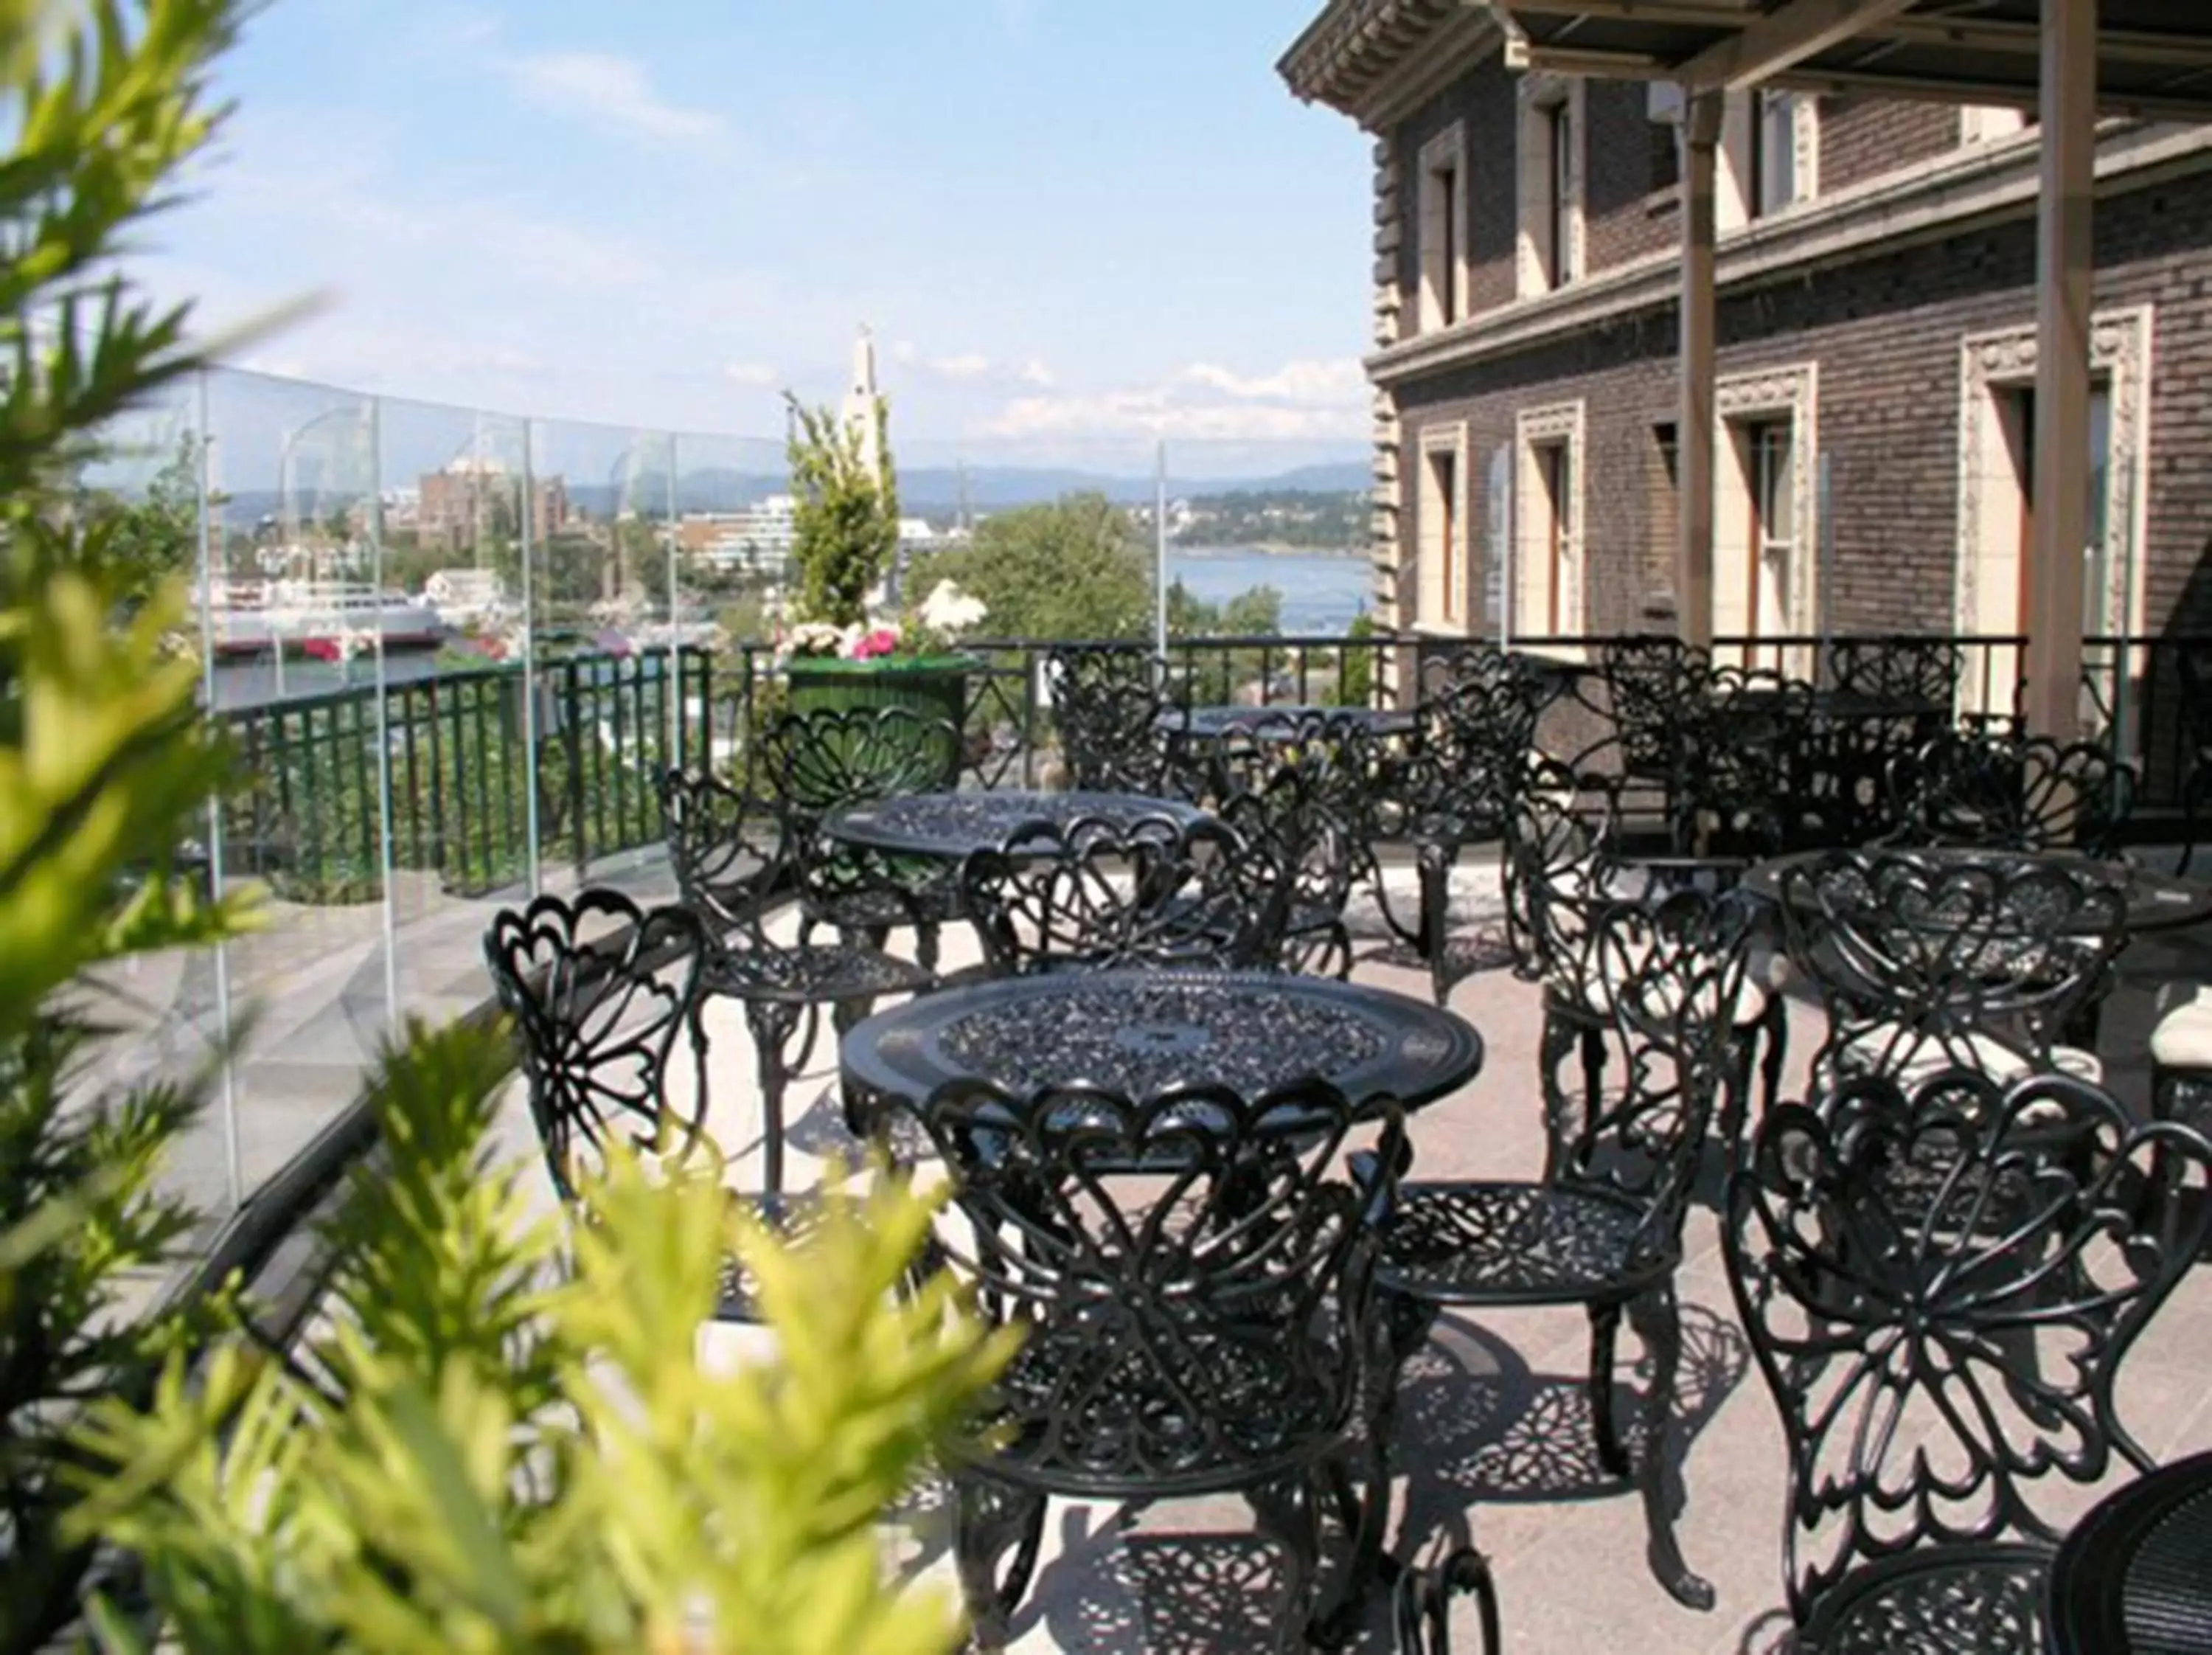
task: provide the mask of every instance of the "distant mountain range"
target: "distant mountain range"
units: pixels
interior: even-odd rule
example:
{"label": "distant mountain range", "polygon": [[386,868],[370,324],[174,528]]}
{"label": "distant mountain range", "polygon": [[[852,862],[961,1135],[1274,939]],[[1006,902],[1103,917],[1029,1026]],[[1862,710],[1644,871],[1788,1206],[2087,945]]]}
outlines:
{"label": "distant mountain range", "polygon": [[[1152,477],[1117,475],[1068,468],[978,465],[964,472],[964,498],[971,510],[988,512],[1049,502],[1073,492],[1097,492],[1122,505],[1149,503],[1156,488]],[[1170,474],[1168,492],[1176,498],[1261,491],[1331,494],[1364,490],[1371,484],[1371,470],[1365,460],[1310,464],[1268,476],[1231,478],[1187,478]],[[788,476],[717,467],[683,472],[676,488],[678,513],[737,510],[789,490]],[[935,466],[902,470],[898,477],[902,507],[908,514],[939,516],[955,512],[963,501],[963,476],[955,468]],[[665,475],[647,473],[620,490],[603,483],[568,482],[571,507],[597,516],[609,515],[619,499],[650,512],[658,511],[667,496]],[[240,490],[230,497],[225,516],[235,527],[277,513],[281,498],[275,490]],[[356,496],[325,496],[314,504],[324,514],[346,509]]]}

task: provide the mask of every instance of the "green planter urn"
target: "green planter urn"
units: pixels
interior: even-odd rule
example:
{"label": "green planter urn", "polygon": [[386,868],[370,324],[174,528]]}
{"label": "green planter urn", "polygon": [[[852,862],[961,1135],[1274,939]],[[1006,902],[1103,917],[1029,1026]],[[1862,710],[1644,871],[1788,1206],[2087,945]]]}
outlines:
{"label": "green planter urn", "polygon": [[872,711],[896,707],[950,726],[950,732],[916,733],[939,749],[934,767],[947,790],[957,786],[966,702],[966,677],[979,663],[966,655],[887,657],[861,660],[824,656],[793,656],[786,666],[791,709],[794,713]]}

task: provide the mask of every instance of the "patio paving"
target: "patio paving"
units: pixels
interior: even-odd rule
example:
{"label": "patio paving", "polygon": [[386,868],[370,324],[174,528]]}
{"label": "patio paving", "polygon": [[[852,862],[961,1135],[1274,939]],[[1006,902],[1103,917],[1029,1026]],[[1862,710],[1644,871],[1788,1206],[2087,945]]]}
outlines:
{"label": "patio paving", "polygon": [[[1713,1583],[1718,1604],[1707,1615],[1678,1606],[1645,1566],[1645,1519],[1634,1488],[1600,1472],[1585,1402],[1586,1322],[1574,1309],[1447,1317],[1408,1370],[1400,1419],[1394,1545],[1405,1535],[1472,1537],[1496,1569],[1507,1646],[1516,1655],[1569,1655],[1633,1647],[1653,1652],[1760,1652],[1782,1647],[1784,1461],[1779,1423],[1736,1321],[1710,1201],[1692,1209],[1680,1285],[1686,1352],[1678,1396],[1680,1540],[1690,1566]],[[1018,1651],[1241,1651],[1270,1647],[1279,1622],[1272,1549],[1254,1538],[1243,1502],[1220,1498],[1127,1512],[1108,1504],[1054,1501],[1048,1518],[1043,1560],[1014,1624]],[[1450,1003],[1483,1033],[1488,1057],[1477,1081],[1417,1115],[1411,1128],[1419,1171],[1431,1175],[1535,1176],[1543,1153],[1534,1080],[1540,1008],[1537,989],[1494,969],[1462,981]],[[2212,1344],[2212,1269],[2195,1272],[2130,1355],[2119,1390],[2120,1414],[2154,1455],[2212,1447],[2212,1397],[2203,1375]],[[745,1184],[756,1170],[759,1129],[750,1048],[738,1007],[725,1001],[709,1010],[711,1131],[732,1158],[732,1183]],[[2123,982],[2104,1021],[2106,1054],[2141,1053],[2155,986],[2172,975],[2212,978],[2212,939],[2140,943],[2123,958]],[[824,1038],[790,1094],[793,1181],[805,1181],[823,1155],[848,1147],[834,1093],[835,1056]],[[894,1549],[906,1568],[951,1587],[944,1489],[918,1490],[894,1526]],[[1791,1005],[1788,1095],[1796,1095],[1820,1029],[1817,1007],[1800,996]],[[500,1123],[504,1146],[541,1164],[518,1087]],[[741,1360],[768,1338],[759,1330],[714,1327],[704,1335],[718,1360]],[[1369,961],[1356,978],[1425,998],[1425,973]],[[2111,1083],[2140,1111],[2147,1078],[2140,1061],[2112,1061]],[[1462,900],[1473,910],[1495,910],[1494,875],[1475,869],[1462,880]],[[1620,1343],[1623,1409],[1638,1395],[1638,1342],[1625,1331]],[[1385,1605],[1376,1602],[1358,1648],[1389,1649]],[[1470,1603],[1455,1609],[1455,1648],[1480,1647]],[[945,934],[948,968],[975,957],[964,927]],[[2050,1510],[2063,1515],[2086,1507],[2094,1493],[2053,1490]]]}

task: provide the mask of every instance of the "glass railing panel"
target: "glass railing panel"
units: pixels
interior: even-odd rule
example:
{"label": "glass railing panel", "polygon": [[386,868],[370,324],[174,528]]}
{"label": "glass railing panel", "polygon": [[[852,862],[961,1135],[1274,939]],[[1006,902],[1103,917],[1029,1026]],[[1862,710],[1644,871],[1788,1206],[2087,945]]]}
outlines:
{"label": "glass railing panel", "polygon": [[379,401],[381,584],[421,611],[420,630],[386,641],[382,710],[390,803],[390,897],[399,1002],[404,1011],[437,1022],[462,1013],[483,997],[480,936],[498,909],[526,900],[537,885],[538,818],[536,709],[522,619],[524,549],[532,513],[546,510],[545,493],[527,477],[525,423],[516,417],[387,398]]}
{"label": "glass railing panel", "polygon": [[362,1071],[394,1022],[392,885],[385,835],[385,733],[376,685],[402,642],[422,630],[422,614],[381,587],[376,536],[380,482],[376,410],[371,399],[340,390],[223,370],[207,378],[210,482],[206,634],[213,651],[212,703],[238,742],[247,784],[226,806],[216,877],[227,890],[253,883],[268,892],[264,926],[223,950],[222,962],[240,1033],[228,1080],[242,1186],[250,1191],[283,1164],[356,1095]]}
{"label": "glass railing panel", "polygon": [[793,598],[790,558],[793,525],[786,452],[781,442],[687,434],[678,435],[672,583],[677,616],[679,762],[738,777],[747,774],[750,734],[781,707],[773,671],[775,642]]}

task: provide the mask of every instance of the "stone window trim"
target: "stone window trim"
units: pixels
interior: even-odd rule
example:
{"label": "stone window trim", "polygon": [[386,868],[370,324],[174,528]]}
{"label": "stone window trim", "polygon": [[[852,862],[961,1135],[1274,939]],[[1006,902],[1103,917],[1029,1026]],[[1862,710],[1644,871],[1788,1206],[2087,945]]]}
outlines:
{"label": "stone window trim", "polygon": [[[1523,300],[1570,287],[1587,276],[1587,168],[1588,148],[1587,80],[1539,72],[1521,76],[1516,88],[1516,299]],[[1565,229],[1565,249],[1551,249],[1552,271],[1562,273],[1556,282],[1547,271],[1544,241],[1553,217],[1552,159],[1547,130],[1554,112],[1565,106],[1570,130],[1567,201],[1557,218]]]}
{"label": "stone window trim", "polygon": [[[1413,332],[1419,333],[1439,332],[1466,319],[1472,308],[1469,292],[1474,265],[1469,253],[1469,186],[1465,123],[1456,120],[1425,141],[1418,151],[1413,182],[1416,257]],[[1439,255],[1448,251],[1457,269],[1448,272],[1442,268]],[[1447,289],[1453,296],[1455,313],[1447,313],[1444,300]],[[1449,190],[1439,188],[1439,179],[1449,176]]]}
{"label": "stone window trim", "polygon": [[[2104,554],[2108,579],[2104,597],[2106,614],[2122,617],[2131,636],[2144,630],[2144,592],[2138,566],[2148,529],[2147,515],[2155,306],[2147,304],[2094,311],[2090,325],[2090,367],[2108,386],[2110,419]],[[2016,509],[2001,521],[1999,506],[1987,493],[1995,470],[1990,460],[2002,442],[2000,394],[2033,385],[2039,354],[2036,328],[2031,324],[1967,335],[1960,342],[1958,530],[1954,566],[1955,628],[1964,635],[1984,630],[1990,611],[1981,588],[1982,565],[1992,535],[2019,532]]]}
{"label": "stone window trim", "polygon": [[1749,520],[1749,483],[1738,466],[1725,462],[1734,448],[1733,426],[1788,420],[1792,427],[1790,497],[1793,519],[1791,538],[1796,562],[1785,621],[1790,634],[1808,636],[1817,634],[1822,595],[1820,591],[1818,500],[1818,362],[1808,361],[1722,375],[1715,383],[1716,581],[1720,578],[1717,543],[1728,525]]}
{"label": "stone window trim", "polygon": [[[1522,410],[1515,419],[1515,508],[1512,532],[1514,578],[1509,584],[1510,636],[1581,636],[1589,633],[1584,555],[1587,491],[1586,441],[1587,401],[1577,399]],[[1558,526],[1559,613],[1541,627],[1530,626],[1532,581],[1538,577],[1537,550],[1548,547],[1553,526],[1537,457],[1540,450],[1557,446],[1565,447],[1569,490],[1565,523]],[[1583,646],[1535,645],[1534,652],[1565,659],[1581,659],[1586,652]]]}
{"label": "stone window trim", "polygon": [[[1418,633],[1456,637],[1468,636],[1470,600],[1469,510],[1471,490],[1468,424],[1464,419],[1424,423],[1415,442],[1413,496],[1416,505],[1413,545],[1417,579],[1413,630]],[[1449,454],[1453,462],[1453,497],[1448,513],[1451,532],[1448,543],[1439,544],[1431,512],[1434,473],[1430,462],[1437,454]],[[1458,607],[1453,610],[1445,600],[1452,587],[1447,567],[1455,560],[1461,577],[1456,584]]]}
{"label": "stone window trim", "polygon": [[2010,106],[1966,105],[1960,107],[1960,142],[1962,146],[2002,142],[2027,131],[2031,126],[2030,118],[2024,109]]}
{"label": "stone window trim", "polygon": [[1724,234],[1802,210],[1820,197],[1820,100],[1816,94],[1803,91],[1790,93],[1794,195],[1788,204],[1759,214],[1752,211],[1752,193],[1758,181],[1751,177],[1752,125],[1760,116],[1756,89],[1727,94],[1717,167],[1716,201],[1717,232]]}

